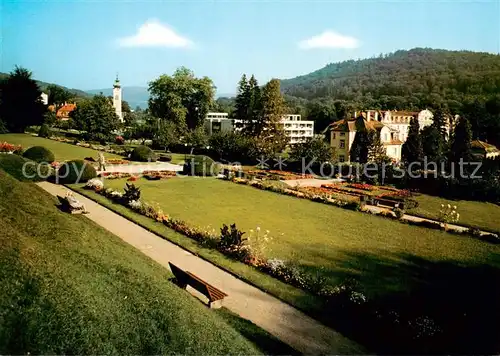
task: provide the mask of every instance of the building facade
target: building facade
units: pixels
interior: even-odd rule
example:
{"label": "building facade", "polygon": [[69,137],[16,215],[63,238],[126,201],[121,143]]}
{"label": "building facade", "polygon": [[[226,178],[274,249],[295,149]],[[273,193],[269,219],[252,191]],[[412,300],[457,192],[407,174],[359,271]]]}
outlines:
{"label": "building facade", "polygon": [[[294,144],[306,141],[308,139],[314,137],[314,121],[301,120],[301,115],[288,114],[283,116],[280,122],[288,139],[288,144]],[[213,113],[209,112],[205,118],[205,122],[204,127],[209,135],[219,131],[242,131],[242,121],[229,119],[227,113]]]}
{"label": "building facade", "polygon": [[115,112],[121,122],[125,122],[124,121],[122,110],[122,95],[121,86],[119,81],[118,76],[117,76],[113,86],[113,106],[115,110]]}
{"label": "building facade", "polygon": [[48,105],[48,94],[47,94],[43,92],[42,92],[40,96],[40,98],[41,102],[45,105]]}
{"label": "building facade", "polygon": [[228,113],[209,112],[205,118],[204,123],[204,128],[208,135],[211,135],[218,132],[230,132],[234,131],[234,120],[228,118]]}
{"label": "building facade", "polygon": [[[331,146],[336,150],[337,158],[340,162],[348,162],[350,159],[350,152],[356,132],[356,119],[359,126],[360,122],[368,130],[377,130],[380,136],[380,140],[386,151],[386,155],[391,158],[394,162],[400,162],[402,154],[402,146],[407,139],[410,123],[413,117],[417,119],[421,130],[433,123],[433,113],[426,109],[419,112],[397,111],[388,111],[370,110],[363,112],[355,112],[355,118],[336,121],[329,126]],[[448,132],[451,129],[447,128]]]}

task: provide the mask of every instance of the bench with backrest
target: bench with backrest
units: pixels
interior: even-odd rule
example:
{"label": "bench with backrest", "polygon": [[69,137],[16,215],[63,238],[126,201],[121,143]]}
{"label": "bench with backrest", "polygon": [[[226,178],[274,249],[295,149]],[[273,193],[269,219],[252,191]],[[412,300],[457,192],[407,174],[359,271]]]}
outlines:
{"label": "bench with backrest", "polygon": [[183,270],[169,262],[170,268],[176,279],[178,283],[184,290],[188,285],[204,295],[208,298],[209,302],[208,304],[210,307],[219,306],[222,300],[228,295],[217,288],[204,281],[198,277],[191,273]]}
{"label": "bench with backrest", "polygon": [[84,208],[82,204],[77,205],[73,204],[72,203],[68,201],[67,197],[57,196],[59,201],[61,205],[61,209],[64,211],[70,212],[72,214],[80,212],[80,213],[84,212]]}

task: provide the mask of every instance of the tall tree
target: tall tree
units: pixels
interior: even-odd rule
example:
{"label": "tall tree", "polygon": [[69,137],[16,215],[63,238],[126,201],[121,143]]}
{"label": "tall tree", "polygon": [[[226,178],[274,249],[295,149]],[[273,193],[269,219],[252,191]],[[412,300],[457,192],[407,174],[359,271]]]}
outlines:
{"label": "tall tree", "polygon": [[76,128],[87,133],[89,139],[102,141],[109,139],[113,131],[117,129],[119,125],[119,121],[114,109],[108,98],[107,98],[101,94],[83,101],[77,106],[75,110],[70,113],[70,116],[73,121]]}
{"label": "tall tree", "polygon": [[363,163],[367,163],[369,158],[370,145],[371,146],[369,133],[367,128],[365,119],[360,115],[356,120],[356,131],[355,136],[350,152],[350,160],[354,162]]}
{"label": "tall tree", "polygon": [[200,78],[196,78],[193,72],[183,66],[175,71],[174,76],[163,75],[149,83],[150,98],[148,103],[151,114],[156,117],[173,122],[180,127],[185,127],[189,129],[194,129],[203,125],[203,121],[213,102],[215,94],[215,87],[211,79],[207,77]]}
{"label": "tall tree", "polygon": [[63,104],[71,99],[74,95],[65,89],[59,86],[53,84],[49,84],[46,89],[48,97],[48,105],[54,105],[56,109],[63,105]]}
{"label": "tall tree", "polygon": [[421,133],[421,137],[424,156],[424,158],[427,158],[427,162],[435,162],[437,163],[443,161],[444,157],[444,141],[442,136],[438,129],[435,125],[431,125],[424,128]]}
{"label": "tall tree", "polygon": [[386,149],[381,142],[380,137],[380,133],[376,130],[368,130],[368,162],[380,162],[384,161],[387,156],[387,152]]}
{"label": "tall tree", "polygon": [[307,119],[314,121],[314,128],[315,132],[319,133],[324,131],[328,126],[331,123],[338,120],[335,106],[331,103],[325,103],[324,101],[316,100],[312,100],[307,105]]}
{"label": "tall tree", "polygon": [[1,102],[0,109],[0,115],[7,129],[12,132],[24,132],[27,126],[36,125],[40,125],[43,121],[43,116],[45,108],[40,98],[41,92],[35,80],[32,79],[32,73],[24,68],[16,66],[7,79],[0,83]]}
{"label": "tall tree", "polygon": [[422,139],[420,133],[420,127],[417,119],[412,117],[410,123],[407,140],[403,145],[402,150],[402,160],[406,166],[413,162],[422,162],[423,158],[423,154]]}
{"label": "tall tree", "polygon": [[269,155],[281,152],[285,147],[288,141],[282,124],[281,122],[285,107],[284,104],[284,99],[280,89],[280,81],[276,79],[272,79],[262,89],[261,101],[262,109],[255,126],[255,130],[254,132],[257,138],[257,143],[260,153],[264,155]]}
{"label": "tall tree", "polygon": [[449,161],[458,164],[461,159],[465,162],[470,162],[472,158],[471,144],[472,136],[471,126],[469,121],[466,117],[461,117],[458,122],[453,131],[452,135],[451,140]]}
{"label": "tall tree", "polygon": [[249,123],[250,125],[248,114],[249,113],[251,96],[250,87],[249,83],[245,74],[243,74],[239,82],[238,87],[237,94],[235,100],[235,104],[234,117],[238,122],[239,128],[245,128]]}
{"label": "tall tree", "polygon": [[255,129],[255,125],[258,121],[262,110],[262,95],[261,90],[255,77],[252,75],[248,83],[249,97],[249,101],[247,117],[247,122],[245,130],[248,134],[252,135],[256,134]]}

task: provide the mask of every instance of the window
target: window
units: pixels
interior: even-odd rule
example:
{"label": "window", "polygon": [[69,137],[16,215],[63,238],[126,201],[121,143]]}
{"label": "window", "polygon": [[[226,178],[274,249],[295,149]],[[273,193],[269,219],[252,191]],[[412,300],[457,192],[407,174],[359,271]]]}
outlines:
{"label": "window", "polygon": [[115,100],[119,100],[119,96],[117,95],[115,95]]}
{"label": "window", "polygon": [[345,148],[345,140],[340,140],[339,147],[340,148]]}
{"label": "window", "polygon": [[388,140],[389,142],[388,135],[386,132],[384,140],[387,142]]}
{"label": "window", "polygon": [[345,156],[343,155],[339,155],[339,162],[345,162]]}
{"label": "window", "polygon": [[336,139],[336,133],[332,133],[332,139]]}
{"label": "window", "polygon": [[341,136],[343,137],[344,135],[345,137],[345,133],[343,132],[341,132],[340,135]]}

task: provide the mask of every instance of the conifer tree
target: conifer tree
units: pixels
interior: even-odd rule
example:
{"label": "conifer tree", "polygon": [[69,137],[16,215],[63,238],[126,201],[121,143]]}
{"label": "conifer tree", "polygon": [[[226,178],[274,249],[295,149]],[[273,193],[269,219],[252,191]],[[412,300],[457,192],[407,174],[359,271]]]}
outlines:
{"label": "conifer tree", "polygon": [[458,164],[461,159],[465,162],[470,162],[472,158],[471,144],[472,136],[471,125],[468,119],[461,116],[453,132],[451,139],[449,161]]}
{"label": "conifer tree", "polygon": [[235,105],[234,118],[239,121],[238,127],[243,128],[249,123],[249,119],[248,115],[250,106],[250,86],[245,74],[243,74],[238,85],[238,89],[237,94],[235,100]]}
{"label": "conifer tree", "polygon": [[248,121],[244,131],[245,132],[250,135],[254,135],[256,133],[255,130],[256,123],[258,120],[262,110],[261,94],[261,90],[255,77],[252,75],[248,83],[249,97],[248,114],[247,112]]}
{"label": "conifer tree", "polygon": [[368,161],[369,152],[370,148],[370,139],[366,125],[366,122],[363,116],[359,116],[356,120],[356,131],[355,136],[350,152],[350,159],[352,162],[365,163]]}
{"label": "conifer tree", "polygon": [[418,121],[416,118],[412,118],[410,122],[409,130],[407,139],[402,148],[402,160],[406,166],[413,162],[422,162],[423,158],[423,154],[422,139],[420,133],[420,129]]}

